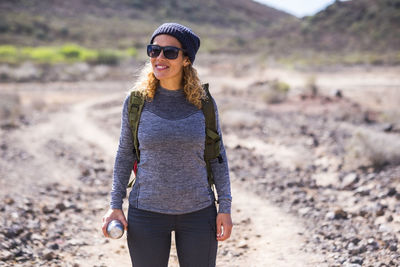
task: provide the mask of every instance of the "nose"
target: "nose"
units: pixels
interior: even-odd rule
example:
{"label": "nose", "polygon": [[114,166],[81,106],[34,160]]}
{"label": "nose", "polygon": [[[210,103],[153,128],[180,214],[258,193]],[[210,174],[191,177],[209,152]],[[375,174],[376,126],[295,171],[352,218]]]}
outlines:
{"label": "nose", "polygon": [[163,51],[163,49],[161,49],[160,54],[156,57],[158,58],[162,57],[160,58],[165,58]]}

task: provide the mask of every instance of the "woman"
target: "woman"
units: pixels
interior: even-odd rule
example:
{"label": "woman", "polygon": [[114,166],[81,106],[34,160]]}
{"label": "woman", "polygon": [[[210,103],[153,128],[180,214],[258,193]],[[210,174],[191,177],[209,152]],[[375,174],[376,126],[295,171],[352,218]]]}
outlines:
{"label": "woman", "polygon": [[[221,138],[220,153],[223,162],[216,159],[211,161],[211,167],[218,196],[219,209],[217,214],[214,195],[208,183],[206,165],[204,160],[205,134],[205,118],[201,108],[201,100],[206,98],[206,94],[192,65],[200,45],[200,38],[189,28],[176,23],[164,23],[153,33],[147,51],[150,61],[135,86],[135,90],[140,91],[146,98],[139,122],[138,137],[140,148],[140,160],[137,167],[136,179],[129,197],[128,221],[126,220],[122,208],[122,201],[126,194],[126,189],[136,156],[128,114],[129,96],[125,99],[122,117],[121,134],[114,169],[110,209],[103,218],[103,233],[107,237],[106,226],[112,219],[121,220],[127,232],[128,245],[133,267],[153,267],[167,266],[169,257],[171,241],[171,232],[175,231],[176,245],[180,266],[215,266],[217,250],[217,242],[228,239],[232,230],[231,211],[231,197],[228,165],[225,150]],[[218,111],[214,101],[218,133],[221,133],[218,118]]]}

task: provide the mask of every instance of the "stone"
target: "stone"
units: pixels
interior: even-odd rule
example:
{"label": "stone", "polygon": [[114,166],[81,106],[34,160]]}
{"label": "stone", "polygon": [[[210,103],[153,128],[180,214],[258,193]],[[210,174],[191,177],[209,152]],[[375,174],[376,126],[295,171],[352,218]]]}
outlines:
{"label": "stone", "polygon": [[355,173],[349,173],[342,179],[341,186],[342,189],[349,190],[353,189],[354,185],[359,181],[358,175]]}
{"label": "stone", "polygon": [[45,204],[42,208],[42,212],[45,214],[55,213],[54,212],[54,208],[51,208],[46,205]]}
{"label": "stone", "polygon": [[11,251],[5,250],[1,250],[0,253],[0,260],[3,261],[7,261],[12,260],[14,256],[13,253],[9,252]]}
{"label": "stone", "polygon": [[14,199],[10,197],[6,197],[4,200],[4,203],[7,205],[11,205],[15,203],[15,200]]}
{"label": "stone", "polygon": [[350,258],[350,263],[357,264],[358,264],[362,265],[364,260],[364,258],[358,256]]}
{"label": "stone", "polygon": [[20,235],[23,231],[23,228],[19,226],[13,226],[13,227],[6,229],[3,233],[7,238],[11,238],[11,239],[15,238]]}
{"label": "stone", "polygon": [[314,179],[317,186],[321,187],[325,187],[337,185],[339,181],[338,174],[336,173],[319,173],[321,174],[317,174],[313,175],[313,179]]}
{"label": "stone", "polygon": [[348,216],[347,212],[342,209],[343,208],[339,208],[335,210],[334,213],[334,219],[347,219],[347,214]]}
{"label": "stone", "polygon": [[67,207],[63,202],[59,202],[61,203],[56,204],[56,209],[60,210],[58,211],[63,211],[67,209]]}
{"label": "stone", "polygon": [[42,257],[43,259],[48,261],[52,260],[56,258],[56,254],[52,251],[45,250],[43,253],[43,257]]}
{"label": "stone", "polygon": [[397,192],[396,188],[393,187],[389,188],[389,189],[387,193],[387,196],[390,197],[395,196]]}
{"label": "stone", "polygon": [[397,244],[393,243],[389,246],[389,250],[394,252],[397,251],[398,247],[397,249]]}

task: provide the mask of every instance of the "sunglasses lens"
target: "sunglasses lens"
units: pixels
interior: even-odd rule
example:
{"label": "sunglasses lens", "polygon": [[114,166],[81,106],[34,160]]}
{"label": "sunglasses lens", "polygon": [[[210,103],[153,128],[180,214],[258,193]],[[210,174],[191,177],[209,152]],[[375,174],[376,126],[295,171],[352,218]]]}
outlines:
{"label": "sunglasses lens", "polygon": [[178,49],[174,47],[165,47],[163,51],[164,52],[164,56],[168,59],[175,59],[177,58],[179,53],[179,49]]}
{"label": "sunglasses lens", "polygon": [[148,45],[147,48],[147,54],[148,56],[153,58],[158,57],[161,52],[161,47],[160,47],[156,45]]}
{"label": "sunglasses lens", "polygon": [[179,48],[178,48],[171,46],[161,47],[157,45],[148,45],[147,48],[147,55],[150,57],[155,58],[159,56],[161,52],[161,50],[163,50],[163,54],[165,58],[170,59],[175,59],[178,57],[179,53]]}

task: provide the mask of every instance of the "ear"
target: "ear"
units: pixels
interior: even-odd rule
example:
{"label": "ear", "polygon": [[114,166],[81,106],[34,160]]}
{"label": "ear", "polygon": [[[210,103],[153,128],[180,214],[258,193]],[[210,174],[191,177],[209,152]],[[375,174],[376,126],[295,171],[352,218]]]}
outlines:
{"label": "ear", "polygon": [[188,57],[186,56],[184,60],[183,65],[185,67],[189,66],[191,63]]}

